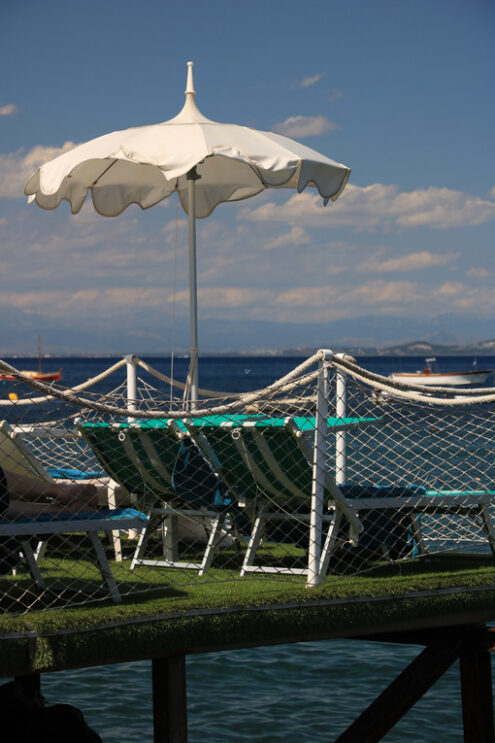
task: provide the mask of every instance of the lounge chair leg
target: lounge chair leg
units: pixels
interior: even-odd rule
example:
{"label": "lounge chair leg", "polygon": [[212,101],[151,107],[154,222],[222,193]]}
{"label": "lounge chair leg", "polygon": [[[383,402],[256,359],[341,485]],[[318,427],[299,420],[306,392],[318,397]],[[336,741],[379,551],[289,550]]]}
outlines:
{"label": "lounge chair leg", "polygon": [[98,534],[95,532],[90,532],[89,536],[90,536],[97,558],[101,574],[103,579],[106,584],[112,599],[116,603],[121,603],[121,598],[115,580],[112,573],[102,544]]}
{"label": "lounge chair leg", "polygon": [[148,521],[147,525],[141,530],[137,545],[131,562],[130,571],[134,570],[135,566],[140,563],[140,562],[143,557],[146,546],[149,538],[158,525],[157,518],[153,516],[151,510],[147,515]]}
{"label": "lounge chair leg", "polygon": [[484,529],[486,532],[492,554],[495,558],[495,530],[491,518],[489,514],[489,510],[487,505],[482,505],[480,512],[481,517]]}
{"label": "lounge chair leg", "polygon": [[264,527],[266,523],[266,506],[263,504],[260,508],[259,512],[255,520],[254,526],[249,541],[248,546],[240,574],[241,577],[245,575],[247,569],[253,565],[256,552],[259,546],[262,536]]}
{"label": "lounge chair leg", "polygon": [[46,538],[45,540],[41,540],[39,541],[36,549],[33,553],[37,563],[38,561],[42,559],[45,553],[47,544]]}
{"label": "lounge chair leg", "polygon": [[163,556],[166,561],[174,562],[178,562],[178,516],[174,515],[167,515],[162,523],[162,538]]}
{"label": "lounge chair leg", "polygon": [[21,543],[22,547],[22,551],[29,568],[30,573],[33,579],[38,586],[43,589],[47,587],[42,576],[39,568],[29,540],[22,540]]}
{"label": "lounge chair leg", "polygon": [[412,514],[410,517],[411,523],[413,544],[415,542],[419,555],[423,556],[427,554],[427,551],[420,526],[419,525],[419,521],[417,516]]}
{"label": "lounge chair leg", "polygon": [[[121,562],[123,560],[120,533],[118,530],[114,530],[108,533],[113,545],[115,556],[115,561]],[[116,509],[116,497],[115,492],[117,485],[115,480],[111,479],[107,486],[107,504],[109,509]]]}
{"label": "lounge chair leg", "polygon": [[334,550],[343,514],[340,509],[336,508],[334,512],[332,521],[330,522],[324,546],[320,558],[320,579],[324,578],[328,570],[329,563]]}
{"label": "lounge chair leg", "polygon": [[223,525],[225,518],[225,514],[221,513],[212,522],[207,545],[200,568],[199,573],[200,576],[206,572],[210,566],[214,556],[215,549],[221,538],[221,528]]}

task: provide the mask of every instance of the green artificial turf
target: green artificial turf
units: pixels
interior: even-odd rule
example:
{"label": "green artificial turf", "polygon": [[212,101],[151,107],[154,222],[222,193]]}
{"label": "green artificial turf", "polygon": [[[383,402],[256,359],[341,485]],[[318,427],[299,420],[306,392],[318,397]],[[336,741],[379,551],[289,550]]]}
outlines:
{"label": "green artificial turf", "polygon": [[[244,646],[382,631],[418,620],[422,626],[465,621],[466,613],[479,616],[482,622],[495,617],[495,562],[486,556],[444,554],[424,559],[382,565],[367,573],[351,576],[328,576],[318,588],[306,588],[304,577],[252,574],[243,578],[217,566],[200,579],[196,571],[173,569],[152,572],[154,585],[150,585],[150,569],[143,565],[131,573],[129,561],[112,564],[124,601],[116,606],[107,599],[76,606],[43,610],[51,601],[41,601],[32,591],[32,582],[28,575],[2,578],[0,588],[12,598],[14,589],[23,592],[23,602],[32,597],[34,610],[20,616],[7,613],[0,617],[0,676],[155,657],[177,652],[194,652],[228,646]],[[98,591],[101,587],[101,579],[92,564],[59,559],[45,575],[58,584]]]}
{"label": "green artificial turf", "polygon": [[[384,597],[396,597],[417,592],[437,592],[445,589],[495,586],[495,563],[486,556],[448,555],[384,565],[359,576],[328,576],[318,588],[306,588],[305,577],[263,575],[258,573],[241,578],[230,571],[214,568],[201,578],[196,572],[174,569],[153,572],[153,584],[149,582],[149,568],[142,566],[130,571],[128,562],[112,564],[124,602],[118,606],[106,599],[80,606],[56,608],[49,611],[35,610],[20,616],[5,614],[0,619],[0,633],[21,632],[25,629],[47,632],[93,626],[110,621],[128,621],[158,614],[165,616],[198,609],[202,610],[257,607],[292,603],[302,605],[316,601],[335,601]],[[57,566],[50,569],[50,579],[61,585],[66,581],[68,587],[88,590],[87,571],[93,571],[95,577],[92,586],[95,593],[100,588],[101,580],[94,567],[89,563],[59,560]],[[25,592],[32,582],[26,574],[25,585],[18,575],[0,582],[15,580],[20,592]],[[40,610],[46,608],[41,602]]]}

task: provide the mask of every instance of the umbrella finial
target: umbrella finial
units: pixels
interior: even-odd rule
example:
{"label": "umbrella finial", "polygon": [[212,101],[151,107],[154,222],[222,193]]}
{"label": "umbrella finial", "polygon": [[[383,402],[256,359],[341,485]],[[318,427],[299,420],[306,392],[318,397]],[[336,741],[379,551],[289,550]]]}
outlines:
{"label": "umbrella finial", "polygon": [[195,96],[195,93],[193,79],[193,70],[194,62],[190,61],[186,63],[188,68],[187,74],[187,78],[185,94]]}
{"label": "umbrella finial", "polygon": [[198,109],[196,102],[192,69],[194,66],[194,62],[187,62],[187,77],[185,93],[186,95],[186,99],[181,112],[170,121],[185,123],[189,124],[201,122],[209,121]]}
{"label": "umbrella finial", "polygon": [[168,124],[195,124],[207,122],[211,124],[211,121],[199,111],[196,105],[194,85],[192,70],[194,66],[194,62],[187,62],[187,77],[185,93],[187,96],[181,111],[173,119],[169,119]]}
{"label": "umbrella finial", "polygon": [[190,123],[209,122],[209,120],[201,114],[197,107],[195,100],[195,96],[196,92],[194,88],[193,75],[193,69],[194,63],[190,61],[186,63],[188,68],[185,95],[186,96],[184,106],[180,113],[168,122],[183,123]]}

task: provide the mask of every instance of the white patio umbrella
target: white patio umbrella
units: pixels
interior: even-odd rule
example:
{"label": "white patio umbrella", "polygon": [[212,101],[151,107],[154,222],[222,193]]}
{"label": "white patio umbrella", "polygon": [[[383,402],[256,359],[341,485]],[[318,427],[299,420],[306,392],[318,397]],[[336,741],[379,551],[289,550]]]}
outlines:
{"label": "white patio umbrella", "polygon": [[55,209],[64,198],[70,202],[73,214],[79,212],[90,189],[95,211],[105,216],[118,216],[129,204],[136,203],[146,210],[176,191],[188,216],[189,244],[191,355],[189,377],[191,381],[191,399],[196,401],[198,390],[198,358],[196,247],[195,217],[207,217],[219,203],[245,199],[267,188],[290,187],[301,191],[308,185],[314,185],[322,196],[324,204],[337,199],[348,181],[350,169],[289,138],[273,133],[236,125],[213,122],[201,114],[196,105],[192,71],[193,63],[188,61],[185,105],[179,114],[166,122],[113,132],[80,145],[43,165],[29,180],[24,192],[43,209]]}

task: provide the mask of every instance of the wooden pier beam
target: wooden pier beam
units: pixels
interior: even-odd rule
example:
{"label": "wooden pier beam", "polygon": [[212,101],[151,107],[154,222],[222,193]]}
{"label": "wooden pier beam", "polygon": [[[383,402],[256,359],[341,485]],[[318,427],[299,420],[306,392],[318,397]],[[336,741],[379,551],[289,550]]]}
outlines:
{"label": "wooden pier beam", "polygon": [[[428,645],[376,699],[349,727],[345,732],[336,739],[335,743],[375,743],[383,738],[391,729],[446,671],[460,655],[465,639],[465,633],[461,631],[444,631],[439,632],[439,637]],[[489,743],[489,738],[483,743]]]}
{"label": "wooden pier beam", "polygon": [[186,668],[185,655],[178,655],[162,658],[152,659],[152,683],[153,705],[154,743],[187,743],[187,707],[186,684]]}
{"label": "wooden pier beam", "polygon": [[460,669],[462,700],[462,706],[464,730],[464,743],[495,743],[495,730],[494,726],[491,661],[488,649],[479,642],[464,646],[460,656]]}

